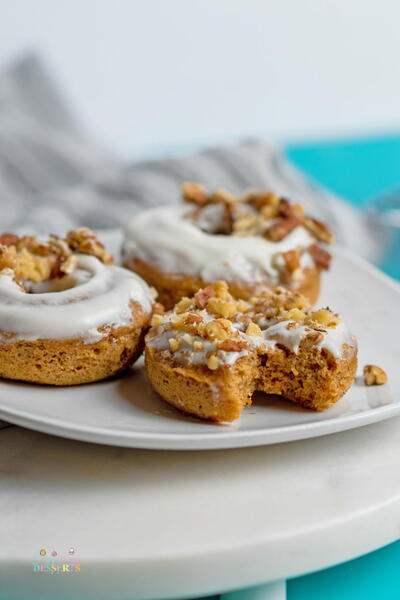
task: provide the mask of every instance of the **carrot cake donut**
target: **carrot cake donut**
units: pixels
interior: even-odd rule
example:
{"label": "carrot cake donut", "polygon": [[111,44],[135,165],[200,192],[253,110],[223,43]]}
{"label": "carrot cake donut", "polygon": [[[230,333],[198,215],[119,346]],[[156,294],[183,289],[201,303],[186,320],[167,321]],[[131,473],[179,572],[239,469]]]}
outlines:
{"label": "carrot cake donut", "polygon": [[209,195],[201,185],[188,183],[183,186],[184,204],[149,209],[136,216],[127,226],[123,251],[123,264],[141,276],[159,292],[158,300],[169,309],[184,296],[189,296],[201,288],[220,279],[228,281],[232,293],[237,297],[247,299],[257,293],[264,287],[282,286],[302,293],[314,304],[319,294],[321,270],[328,269],[331,257],[324,246],[333,242],[334,236],[326,225],[304,214],[303,207],[265,190],[247,193],[241,200],[223,189]]}
{"label": "carrot cake donut", "polygon": [[149,287],[139,276],[123,268],[112,265],[112,258],[89,229],[83,228],[68,233],[65,239],[52,235],[46,244],[31,236],[18,237],[12,234],[0,235],[0,377],[37,383],[57,385],[74,385],[100,380],[115,374],[130,365],[141,353],[152,310],[153,298]]}
{"label": "carrot cake donut", "polygon": [[180,410],[203,419],[225,422],[236,420],[245,406],[250,404],[255,390],[281,395],[303,407],[318,411],[328,408],[340,399],[354,381],[357,364],[357,342],[339,316],[327,308],[313,310],[303,295],[280,288],[265,291],[248,301],[235,299],[229,292],[227,282],[220,281],[197,292],[194,297],[182,299],[172,311],[152,316],[152,327],[146,337],[145,346],[146,369],[153,387],[165,400]]}

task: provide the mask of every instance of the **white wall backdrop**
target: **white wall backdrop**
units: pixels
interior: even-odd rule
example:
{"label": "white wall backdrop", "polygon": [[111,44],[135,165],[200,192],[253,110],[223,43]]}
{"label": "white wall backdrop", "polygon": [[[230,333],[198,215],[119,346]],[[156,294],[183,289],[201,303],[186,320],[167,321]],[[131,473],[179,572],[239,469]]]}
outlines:
{"label": "white wall backdrop", "polygon": [[0,66],[20,52],[34,48],[47,58],[54,73],[63,84],[69,98],[92,129],[96,131],[116,150],[131,156],[161,148],[215,140],[223,140],[246,134],[294,137],[400,127],[400,3],[395,0],[7,0],[0,0]]}

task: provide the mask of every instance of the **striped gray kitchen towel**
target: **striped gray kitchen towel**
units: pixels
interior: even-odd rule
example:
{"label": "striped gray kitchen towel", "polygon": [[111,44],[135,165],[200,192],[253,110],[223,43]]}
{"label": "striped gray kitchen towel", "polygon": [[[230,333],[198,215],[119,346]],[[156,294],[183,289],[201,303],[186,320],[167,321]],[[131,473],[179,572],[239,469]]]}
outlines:
{"label": "striped gray kitchen towel", "polygon": [[76,226],[85,225],[104,232],[106,239],[115,247],[120,237],[120,228],[131,216],[148,206],[180,202],[180,185],[185,181],[200,181],[210,188],[225,187],[238,194],[249,188],[266,187],[303,204],[310,213],[328,222],[335,231],[338,241],[373,260],[376,251],[367,224],[357,210],[310,181],[288,162],[279,148],[263,140],[249,140],[233,145],[202,150],[187,156],[127,164],[117,160],[91,137],[71,114],[40,60],[33,54],[16,62],[0,75],[0,181],[1,229],[27,233],[61,233]]}

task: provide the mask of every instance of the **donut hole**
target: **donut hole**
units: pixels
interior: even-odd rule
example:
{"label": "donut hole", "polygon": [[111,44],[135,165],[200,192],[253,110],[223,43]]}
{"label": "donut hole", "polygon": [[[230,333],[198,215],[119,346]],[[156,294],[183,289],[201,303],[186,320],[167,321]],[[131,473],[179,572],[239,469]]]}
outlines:
{"label": "donut hole", "polygon": [[83,269],[78,269],[72,274],[68,274],[61,277],[57,277],[46,279],[40,282],[34,282],[30,280],[24,280],[23,284],[24,288],[27,293],[36,294],[47,293],[62,292],[75,287],[87,281],[90,277],[90,273]]}

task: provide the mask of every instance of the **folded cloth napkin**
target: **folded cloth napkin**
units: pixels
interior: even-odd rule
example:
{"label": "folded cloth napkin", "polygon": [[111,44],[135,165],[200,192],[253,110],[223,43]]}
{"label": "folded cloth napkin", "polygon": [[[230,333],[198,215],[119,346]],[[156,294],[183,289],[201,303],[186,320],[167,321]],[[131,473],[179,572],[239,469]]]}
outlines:
{"label": "folded cloth napkin", "polygon": [[71,228],[83,225],[99,230],[108,230],[107,241],[114,245],[118,242],[122,225],[137,212],[149,206],[180,202],[180,185],[185,181],[200,181],[210,188],[225,187],[238,194],[249,188],[266,187],[303,204],[309,213],[329,223],[334,230],[339,241],[370,259],[374,259],[374,250],[368,225],[357,210],[310,181],[289,163],[280,149],[262,140],[249,140],[233,146],[223,146],[198,152],[188,156],[129,164],[118,161],[82,128],[71,114],[40,60],[32,54],[11,65],[0,77],[0,200],[2,209],[1,230],[22,233],[62,233]]}

